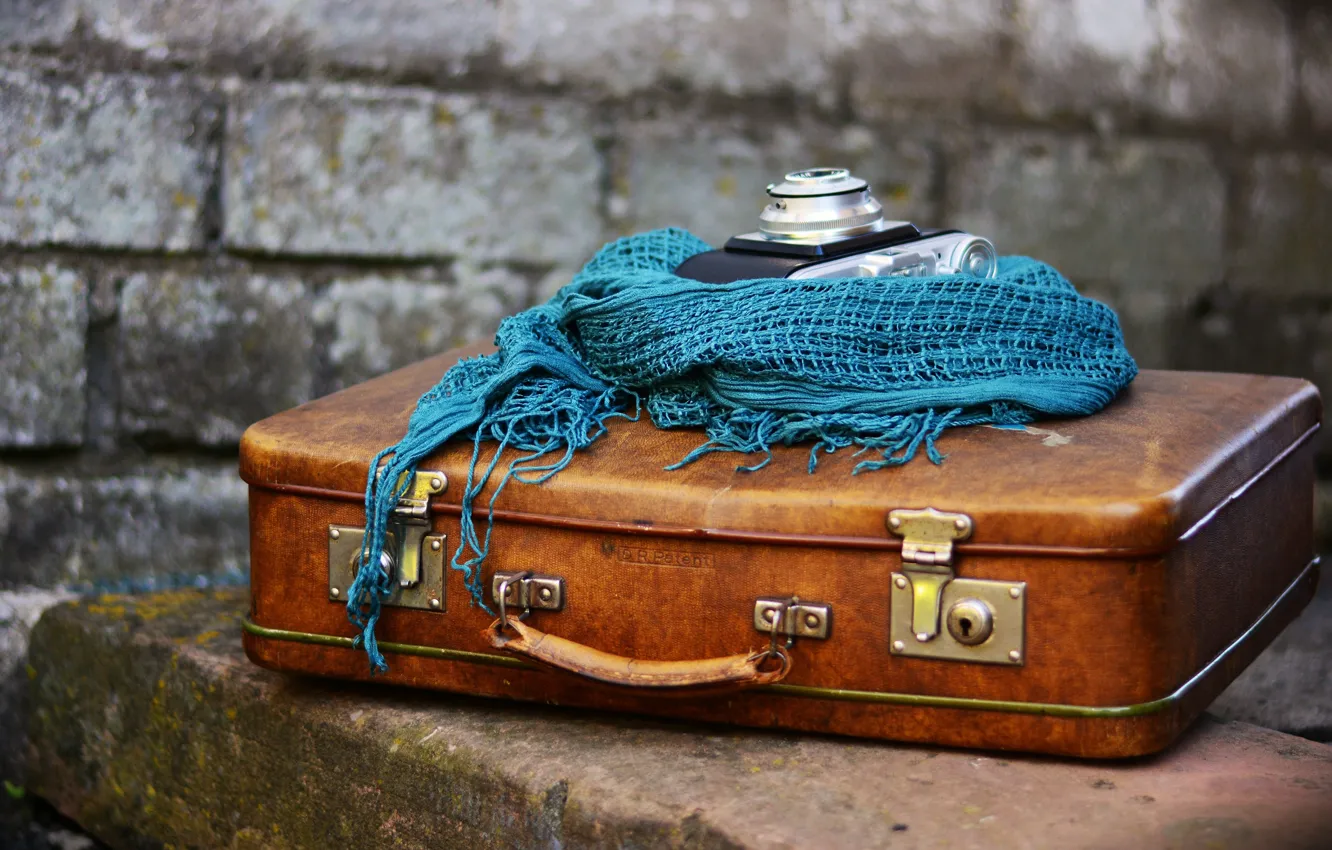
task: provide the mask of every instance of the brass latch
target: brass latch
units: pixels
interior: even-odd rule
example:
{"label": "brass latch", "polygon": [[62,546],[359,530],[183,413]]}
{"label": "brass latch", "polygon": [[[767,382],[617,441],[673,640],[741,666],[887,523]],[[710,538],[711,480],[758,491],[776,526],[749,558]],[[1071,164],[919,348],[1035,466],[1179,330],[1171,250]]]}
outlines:
{"label": "brass latch", "polygon": [[891,511],[886,522],[890,531],[903,537],[902,571],[891,574],[890,647],[894,655],[1009,665],[1024,665],[1026,583],[955,577],[953,566],[954,544],[971,536],[974,524],[969,516],[927,508],[916,510],[903,509]]}
{"label": "brass latch", "polygon": [[910,581],[913,597],[912,632],[916,640],[923,643],[932,640],[939,632],[941,597],[943,588],[954,576],[952,568],[953,543],[968,538],[973,530],[971,518],[963,514],[941,512],[930,507],[918,510],[899,509],[889,512],[887,524],[890,531],[903,537],[902,552],[903,571]]}
{"label": "brass latch", "polygon": [[[448,480],[442,472],[416,471],[410,486],[399,499],[386,531],[385,546],[378,559],[378,566],[393,578],[397,586],[385,605],[440,611],[445,610],[444,587],[444,556],[447,540],[445,535],[431,533],[429,498],[445,490]],[[346,602],[346,592],[354,579],[365,532],[362,527],[329,525],[329,595],[331,600]]]}
{"label": "brass latch", "polygon": [[399,499],[389,528],[395,529],[401,542],[397,555],[397,576],[399,587],[406,588],[416,586],[422,578],[422,541],[430,529],[429,510],[429,496],[442,492],[447,484],[447,479],[442,473],[433,471],[416,471],[411,487]]}

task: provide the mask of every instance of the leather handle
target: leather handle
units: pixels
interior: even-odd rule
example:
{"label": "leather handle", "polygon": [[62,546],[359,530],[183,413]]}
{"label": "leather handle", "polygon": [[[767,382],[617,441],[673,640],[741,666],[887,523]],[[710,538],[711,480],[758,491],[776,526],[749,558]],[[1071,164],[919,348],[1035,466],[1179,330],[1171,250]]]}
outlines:
{"label": "leather handle", "polygon": [[711,686],[741,688],[774,683],[785,677],[790,668],[789,656],[783,652],[774,653],[781,663],[777,669],[766,671],[760,669],[763,661],[774,654],[771,650],[711,659],[683,661],[656,661],[635,659],[604,652],[539,630],[510,617],[506,624],[517,636],[509,636],[498,619],[483,633],[495,648],[537,661],[552,667],[604,683],[649,689],[678,689]]}

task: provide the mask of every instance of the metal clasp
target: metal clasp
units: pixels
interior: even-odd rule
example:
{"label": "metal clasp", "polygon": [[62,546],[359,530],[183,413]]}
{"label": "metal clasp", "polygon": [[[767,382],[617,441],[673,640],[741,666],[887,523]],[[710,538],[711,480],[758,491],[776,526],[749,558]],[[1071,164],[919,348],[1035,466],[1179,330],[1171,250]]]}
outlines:
{"label": "metal clasp", "polygon": [[779,646],[779,637],[786,629],[786,625],[790,620],[789,615],[791,607],[798,602],[798,597],[792,597],[788,600],[778,602],[776,608],[771,608],[768,612],[771,616],[769,627],[770,641],[765,654],[766,658],[776,658],[785,667],[789,662],[789,657],[785,651],[794,645],[794,638],[788,631],[784,646]]}
{"label": "metal clasp", "polygon": [[507,607],[521,608],[525,617],[531,610],[560,611],[565,606],[565,583],[563,578],[524,571],[497,571],[492,578],[492,599],[500,609],[501,628],[508,624],[504,613]]}
{"label": "metal clasp", "polygon": [[832,606],[822,603],[802,601],[799,597],[765,597],[755,600],[753,625],[757,631],[764,633],[779,633],[787,637],[788,641],[799,638],[827,639],[830,633],[832,622]]}
{"label": "metal clasp", "polygon": [[423,539],[430,530],[429,509],[430,496],[442,492],[447,484],[447,479],[442,473],[433,471],[416,471],[411,487],[399,499],[390,522],[390,528],[397,530],[397,538],[401,541],[396,561],[398,566],[397,578],[400,588],[415,587],[421,581],[422,547]]}
{"label": "metal clasp", "polygon": [[825,639],[829,636],[831,628],[832,610],[828,604],[803,602],[798,596],[785,597],[764,597],[756,600],[754,610],[754,625],[756,630],[769,635],[769,645],[766,651],[760,651],[765,657],[777,659],[784,667],[790,663],[786,650],[790,649],[798,637]]}
{"label": "metal clasp", "polygon": [[[447,488],[447,478],[442,472],[424,470],[415,472],[411,484],[399,499],[386,528],[384,551],[378,557],[379,567],[390,573],[396,588],[384,605],[439,611],[445,610],[443,561],[447,540],[445,535],[431,533],[430,498]],[[345,593],[354,580],[365,532],[361,527],[333,525],[328,527],[329,600],[346,602]],[[405,481],[399,477],[399,487]]]}
{"label": "metal clasp", "polygon": [[945,585],[955,577],[952,568],[953,543],[970,537],[973,526],[971,518],[964,514],[943,512],[930,508],[916,510],[898,509],[890,512],[887,519],[888,530],[903,537],[902,552],[903,572],[910,582],[913,596],[912,633],[917,641],[923,643],[934,639],[939,633],[942,593]]}
{"label": "metal clasp", "polygon": [[[521,580],[529,575],[528,573],[507,574],[499,580],[498,586],[494,589],[493,594],[498,604],[497,630],[501,631],[507,627],[509,623],[507,613],[506,599],[510,596],[510,588],[513,583]],[[530,613],[530,608],[525,610],[517,617],[520,621]]]}

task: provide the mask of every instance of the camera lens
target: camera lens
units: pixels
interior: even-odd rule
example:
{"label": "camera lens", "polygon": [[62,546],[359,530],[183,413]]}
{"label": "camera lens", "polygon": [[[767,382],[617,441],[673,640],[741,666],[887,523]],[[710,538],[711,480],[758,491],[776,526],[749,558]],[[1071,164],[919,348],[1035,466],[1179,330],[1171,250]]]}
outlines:
{"label": "camera lens", "polygon": [[870,194],[868,182],[852,176],[845,168],[816,167],[789,172],[782,183],[769,185],[767,191],[772,200],[760,215],[759,231],[770,239],[819,243],[882,228],[882,207]]}
{"label": "camera lens", "polygon": [[847,169],[835,168],[814,168],[790,172],[785,177],[785,181],[793,183],[822,182],[836,182],[850,179],[850,174]]}
{"label": "camera lens", "polygon": [[993,277],[997,272],[997,253],[993,245],[988,240],[978,237],[973,237],[958,243],[953,249],[949,264],[961,273],[983,278]]}

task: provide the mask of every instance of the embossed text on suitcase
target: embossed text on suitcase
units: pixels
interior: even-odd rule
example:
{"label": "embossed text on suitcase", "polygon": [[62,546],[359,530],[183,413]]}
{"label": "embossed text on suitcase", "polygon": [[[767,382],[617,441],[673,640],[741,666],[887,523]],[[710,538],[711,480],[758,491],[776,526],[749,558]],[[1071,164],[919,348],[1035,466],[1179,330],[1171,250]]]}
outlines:
{"label": "embossed text on suitcase", "polygon": [[[491,614],[471,604],[460,572],[450,569],[471,443],[450,444],[425,463],[395,519],[385,561],[401,579],[378,628],[391,670],[376,681],[456,692],[726,723],[962,746],[1100,757],[1134,756],[1164,749],[1308,602],[1318,577],[1313,548],[1313,438],[1321,423],[1321,401],[1310,383],[1281,377],[1146,371],[1101,414],[1015,430],[981,427],[950,430],[938,442],[947,459],[851,476],[849,452],[829,456],[809,475],[807,447],[778,448],[773,463],[755,473],[737,472],[735,455],[714,454],[676,471],[662,470],[704,440],[699,432],[657,430],[647,421],[621,421],[563,472],[541,485],[511,484],[497,503],[491,553],[483,568],[489,603],[502,588],[510,628],[496,637]],[[268,668],[352,679],[370,679],[366,654],[353,646],[344,600],[364,522],[363,489],[370,458],[400,437],[416,400],[461,354],[453,351],[252,425],[242,441],[241,475],[250,485],[252,606],[243,637],[249,657]],[[736,668],[776,641],[789,667]]]}

